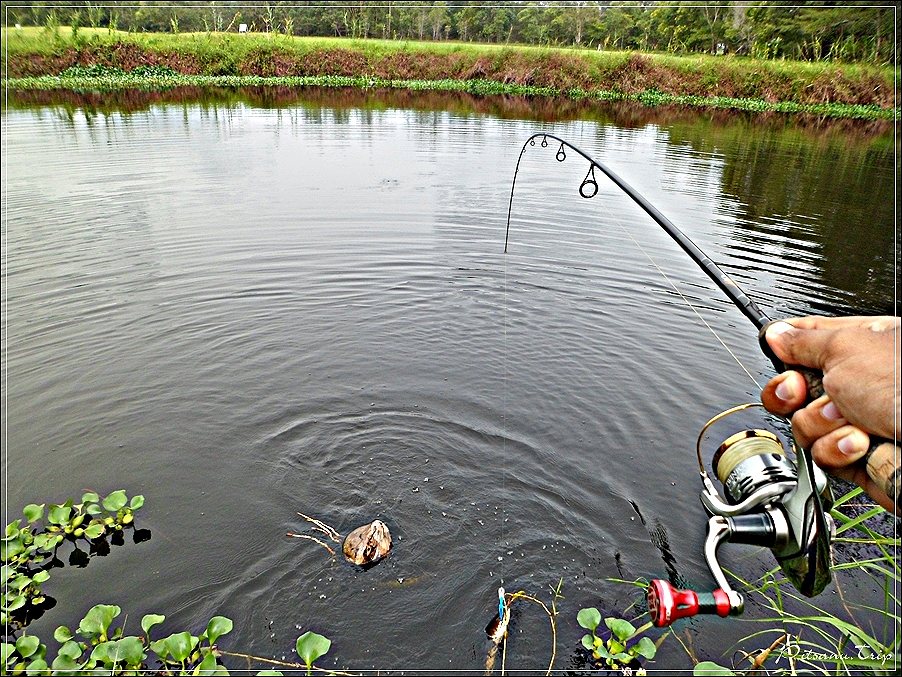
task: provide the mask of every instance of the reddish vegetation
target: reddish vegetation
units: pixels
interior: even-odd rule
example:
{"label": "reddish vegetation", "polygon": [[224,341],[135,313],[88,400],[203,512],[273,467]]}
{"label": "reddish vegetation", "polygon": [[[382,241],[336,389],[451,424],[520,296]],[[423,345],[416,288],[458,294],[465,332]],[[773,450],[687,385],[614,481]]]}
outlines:
{"label": "reddish vegetation", "polygon": [[320,49],[301,53],[275,47],[260,47],[238,57],[224,50],[191,53],[148,50],[135,43],[125,43],[69,48],[51,56],[33,55],[10,55],[7,69],[10,77],[56,74],[73,65],[87,66],[97,64],[131,70],[140,65],[164,65],[184,74],[282,76],[310,75],[369,76],[387,79],[487,79],[506,83],[559,89],[608,90],[632,94],[652,89],[669,94],[761,98],[773,102],[872,104],[888,107],[893,106],[893,92],[887,81],[878,74],[862,74],[852,78],[840,70],[825,72],[810,82],[804,83],[792,75],[771,71],[714,66],[701,70],[685,70],[665,66],[647,56],[633,54],[607,65],[577,54],[504,50],[487,55],[464,50],[446,53],[398,51],[375,57],[352,49]]}

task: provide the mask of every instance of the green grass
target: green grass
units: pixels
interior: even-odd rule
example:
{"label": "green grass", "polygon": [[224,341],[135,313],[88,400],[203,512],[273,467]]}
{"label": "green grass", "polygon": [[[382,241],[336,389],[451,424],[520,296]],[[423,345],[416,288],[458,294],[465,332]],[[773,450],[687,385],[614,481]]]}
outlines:
{"label": "green grass", "polygon": [[[227,49],[240,56],[250,53],[259,48],[276,46],[300,53],[305,53],[317,50],[352,49],[377,57],[401,51],[444,55],[454,53],[473,55],[490,54],[513,50],[530,54],[545,55],[555,53],[577,55],[603,65],[622,65],[631,52],[527,45],[490,44],[449,41],[411,41],[289,36],[279,33],[132,33],[118,30],[79,28],[78,34],[83,43],[105,45],[128,42],[154,49],[171,51],[182,50]],[[832,62],[809,62],[786,60],[767,60],[731,55],[724,56],[696,55],[681,56],[668,53],[645,52],[657,62],[666,67],[688,72],[709,70],[725,64],[729,68],[786,74],[790,73],[809,78],[838,71],[851,76],[866,74],[883,76],[891,85],[894,69],[866,64],[852,64]],[[2,28],[2,40],[11,57],[22,54],[52,54],[61,47],[74,45],[71,27],[60,27],[56,36],[44,28],[27,26],[20,29]]]}
{"label": "green grass", "polygon": [[[756,582],[744,581],[733,575],[740,582],[743,593],[770,615],[749,620],[766,628],[748,635],[739,642],[743,647],[767,645],[782,634],[790,643],[775,650],[771,656],[778,666],[786,667],[792,659],[798,667],[810,668],[816,672],[827,670],[836,675],[868,674],[894,674],[900,665],[899,600],[897,596],[902,570],[896,557],[900,543],[898,538],[880,533],[886,531],[886,512],[882,507],[858,503],[865,498],[861,488],[857,487],[835,501],[831,513],[837,525],[834,546],[838,560],[832,567],[836,580],[835,588],[845,613],[835,614],[825,610],[816,601],[801,597],[775,567]],[[883,591],[883,603],[881,608],[857,604],[843,596],[842,589],[847,574],[862,574],[870,578],[874,587]],[[863,558],[855,550],[846,555],[841,552],[845,544],[866,545],[871,555]]]}
{"label": "green grass", "polygon": [[[12,89],[69,89],[105,91],[129,88],[148,89],[186,85],[234,87],[264,85],[292,86],[383,87],[443,91],[462,91],[478,95],[562,96],[577,99],[637,101],[647,105],[674,104],[682,106],[808,114],[819,116],[891,120],[897,112],[893,91],[894,69],[866,65],[762,60],[740,57],[691,56],[447,42],[420,42],[291,37],[279,34],[195,33],[137,33],[81,28],[75,37],[68,26],[53,32],[42,28],[2,29],[5,85]],[[101,78],[70,72],[68,77],[59,77],[66,70],[96,65],[112,69]],[[135,74],[143,63],[175,70],[175,75],[160,77]]]}

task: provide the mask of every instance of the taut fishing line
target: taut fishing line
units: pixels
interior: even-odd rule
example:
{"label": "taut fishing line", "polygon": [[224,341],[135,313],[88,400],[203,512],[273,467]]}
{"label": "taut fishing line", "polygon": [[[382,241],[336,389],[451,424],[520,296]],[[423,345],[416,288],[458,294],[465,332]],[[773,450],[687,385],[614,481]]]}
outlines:
{"label": "taut fishing line", "polygon": [[693,312],[700,321],[711,333],[715,338],[725,349],[760,391],[762,387],[750,371],[709,323],[705,319],[698,310],[689,300],[641,244],[637,241],[620,220],[616,218],[611,210],[605,207],[603,202],[602,211],[617,225],[639,250]]}

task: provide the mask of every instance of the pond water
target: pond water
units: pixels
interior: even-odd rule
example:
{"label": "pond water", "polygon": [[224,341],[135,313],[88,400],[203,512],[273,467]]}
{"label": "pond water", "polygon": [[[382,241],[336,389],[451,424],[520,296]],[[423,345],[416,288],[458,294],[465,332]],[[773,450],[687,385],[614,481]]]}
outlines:
{"label": "pond water", "polygon": [[[588,165],[573,154],[558,164],[554,146],[528,148],[519,171],[508,255],[502,253],[511,178],[523,141],[539,130],[560,135],[609,165],[675,222],[773,317],[804,313],[893,312],[894,163],[891,131],[880,126],[794,124],[784,119],[617,107],[390,93],[260,92],[131,96],[20,95],[3,110],[4,204],[3,415],[8,522],[24,504],[119,488],[148,497],[137,523],[153,535],[78,567],[57,569],[46,588],[60,602],[32,627],[46,636],[99,601],[119,604],[133,620],[150,611],[168,614],[164,629],[199,631],[213,613],[235,619],[225,648],[288,659],[300,630],[313,629],[334,640],[326,665],[352,669],[481,669],[486,649],[484,634],[500,584],[547,599],[562,578],[557,668],[581,665],[576,612],[585,605],[634,616],[635,588],[609,580],[663,576],[666,558],[684,581],[711,588],[701,550],[705,518],[699,499],[693,442],[704,420],[733,404],[753,400],[773,369],[759,351],[753,327],[654,223],[607,182],[593,201],[577,195]],[[314,543],[285,537],[288,531],[309,532],[297,511],[319,517],[343,533],[379,516],[396,536],[392,556],[366,572],[333,560]],[[538,608],[524,606],[515,619],[506,667],[545,670],[551,645],[546,619]],[[681,632],[700,658],[718,658],[727,646],[758,627],[711,618],[686,623]],[[738,573],[755,578],[774,565],[767,552],[727,546],[723,559]],[[677,641],[664,643],[656,666],[684,669],[691,664]],[[841,582],[852,600],[883,599],[871,583],[846,576]],[[696,310],[733,351],[748,375],[697,317]],[[837,605],[834,586],[818,602]]]}

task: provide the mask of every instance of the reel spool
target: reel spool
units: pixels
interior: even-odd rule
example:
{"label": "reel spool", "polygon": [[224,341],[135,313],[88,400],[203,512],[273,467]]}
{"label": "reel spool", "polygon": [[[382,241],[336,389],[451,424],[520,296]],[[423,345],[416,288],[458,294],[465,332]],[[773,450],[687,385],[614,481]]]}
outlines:
{"label": "reel spool", "polygon": [[710,419],[701,430],[696,447],[703,488],[700,499],[710,515],[704,549],[707,565],[719,587],[712,592],[675,589],[669,582],[659,579],[651,581],[647,594],[649,612],[655,626],[664,627],[681,618],[702,614],[715,614],[722,617],[743,613],[744,601],[739,593],[731,589],[717,558],[717,549],[724,541],[769,547],[787,576],[804,595],[813,596],[821,592],[830,580],[830,541],[834,523],[823,507],[832,503],[826,475],[814,466],[807,452],[796,447],[796,465],[787,455],[784,445],[775,433],[761,429],[744,429],[727,437],[719,446],[712,457],[711,468],[724,489],[725,497],[721,495],[705,469],[702,459],[702,442],[710,426],[736,413],[763,405],[752,403],[731,408]]}
{"label": "reel spool", "polygon": [[734,434],[725,440],[716,451],[712,459],[712,469],[723,485],[729,501],[736,504],[753,495],[755,491],[772,482],[794,481],[798,478],[795,468],[788,460],[782,444],[775,434],[767,430],[751,429]]}

